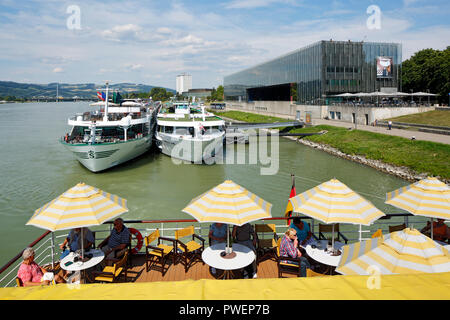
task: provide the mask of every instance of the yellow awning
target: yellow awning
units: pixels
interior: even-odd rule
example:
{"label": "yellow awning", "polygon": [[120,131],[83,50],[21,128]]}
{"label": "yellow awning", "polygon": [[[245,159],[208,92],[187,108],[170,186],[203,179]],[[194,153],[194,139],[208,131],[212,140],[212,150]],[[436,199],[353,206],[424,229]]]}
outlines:
{"label": "yellow awning", "polygon": [[[221,280],[190,280],[170,282],[125,283],[117,284],[91,284],[72,286],[61,284],[54,286],[46,286],[23,288],[0,288],[0,299],[4,300],[31,299],[54,300],[184,300],[299,300],[326,300],[330,299],[375,300],[407,300],[450,299],[450,273],[435,273],[431,274],[381,275],[379,281],[379,289],[368,284],[372,283],[372,276],[337,276],[302,278]],[[288,287],[289,294],[285,293]]]}

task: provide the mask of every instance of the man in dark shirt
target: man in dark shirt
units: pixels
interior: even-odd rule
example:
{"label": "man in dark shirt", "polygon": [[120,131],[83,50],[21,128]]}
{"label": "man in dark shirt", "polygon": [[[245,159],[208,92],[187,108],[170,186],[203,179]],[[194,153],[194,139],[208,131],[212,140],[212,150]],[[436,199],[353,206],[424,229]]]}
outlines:
{"label": "man in dark shirt", "polygon": [[105,259],[117,258],[122,256],[125,252],[130,241],[130,233],[127,227],[123,223],[123,219],[117,218],[114,222],[114,227],[112,231],[111,229],[111,234],[98,246],[105,254]]}
{"label": "man in dark shirt", "polygon": [[[256,256],[256,244],[257,238],[256,234],[252,225],[248,223],[241,226],[233,226],[232,236],[236,243],[246,246],[255,252]],[[257,272],[256,274],[257,269],[256,258],[252,264],[243,269],[248,273],[249,278],[254,277],[252,278],[257,278]]]}

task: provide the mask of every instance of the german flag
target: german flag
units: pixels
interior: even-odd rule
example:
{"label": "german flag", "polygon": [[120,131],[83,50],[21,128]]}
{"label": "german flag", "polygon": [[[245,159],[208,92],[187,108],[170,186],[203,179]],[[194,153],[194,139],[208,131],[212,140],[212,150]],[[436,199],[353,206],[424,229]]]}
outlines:
{"label": "german flag", "polygon": [[[289,198],[295,197],[296,195],[295,182],[295,178],[294,174],[291,174],[292,184],[291,190]],[[288,199],[288,203],[285,212],[285,217],[289,217],[290,218],[292,216],[293,208],[291,203]],[[290,225],[290,219],[287,219],[287,225]]]}

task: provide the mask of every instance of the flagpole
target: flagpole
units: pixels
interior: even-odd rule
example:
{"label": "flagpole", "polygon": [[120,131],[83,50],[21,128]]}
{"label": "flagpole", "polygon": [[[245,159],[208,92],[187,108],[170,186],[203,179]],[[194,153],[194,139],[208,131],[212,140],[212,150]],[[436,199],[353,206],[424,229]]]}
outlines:
{"label": "flagpole", "polygon": [[108,100],[109,86],[108,88],[109,83],[107,81],[106,83],[106,92],[105,103],[104,116],[103,121],[106,122],[108,121]]}

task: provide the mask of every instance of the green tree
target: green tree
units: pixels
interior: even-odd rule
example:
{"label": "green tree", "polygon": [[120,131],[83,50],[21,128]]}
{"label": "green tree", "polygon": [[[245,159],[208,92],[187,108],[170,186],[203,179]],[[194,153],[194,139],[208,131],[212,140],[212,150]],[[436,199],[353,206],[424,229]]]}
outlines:
{"label": "green tree", "polygon": [[216,92],[216,100],[219,101],[223,101],[224,99],[224,87],[221,85],[219,85]]}
{"label": "green tree", "polygon": [[450,91],[450,46],[443,50],[425,49],[417,52],[409,59],[403,62],[402,67],[402,85],[403,91],[408,92],[412,89],[414,92],[431,90],[429,92],[438,94],[438,101],[442,103],[448,102],[448,94]]}

